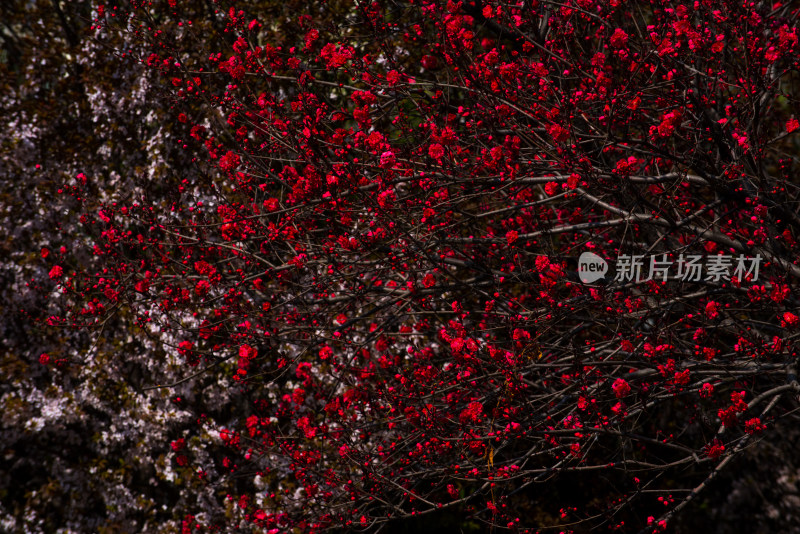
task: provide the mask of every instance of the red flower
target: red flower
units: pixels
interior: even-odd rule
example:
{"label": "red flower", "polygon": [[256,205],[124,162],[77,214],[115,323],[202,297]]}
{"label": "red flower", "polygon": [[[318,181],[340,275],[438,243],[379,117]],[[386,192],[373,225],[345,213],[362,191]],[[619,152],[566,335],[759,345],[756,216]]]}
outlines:
{"label": "red flower", "polygon": [[536,257],[535,264],[536,268],[538,272],[543,272],[549,268],[550,264],[549,257],[541,255]]}
{"label": "red flower", "polygon": [[469,422],[480,422],[483,409],[483,405],[479,402],[475,401],[470,403],[467,408],[462,411],[460,415],[460,420],[462,424]]}
{"label": "red flower", "polygon": [[520,328],[516,328],[513,332],[512,336],[514,340],[519,341],[528,340],[532,337],[529,332]]}
{"label": "red flower", "polygon": [[748,420],[745,424],[745,432],[751,435],[758,434],[762,433],[766,428],[766,425],[763,424],[760,419],[756,417]]}
{"label": "red flower", "polygon": [[263,201],[263,206],[267,211],[272,212],[279,210],[279,200],[276,198],[271,198]]}
{"label": "red flower", "polygon": [[611,409],[616,416],[624,418],[629,414],[625,411],[626,407],[625,403],[620,401],[615,404]]}
{"label": "red flower", "polygon": [[556,142],[561,143],[565,141],[569,138],[569,131],[561,126],[557,124],[548,125],[546,129],[548,133]]}
{"label": "red flower", "polygon": [[720,457],[724,453],[725,449],[724,445],[719,441],[719,440],[715,439],[705,447],[705,452],[706,456],[712,459],[716,459]]}
{"label": "red flower", "polygon": [[228,61],[220,63],[220,69],[224,72],[228,72],[232,78],[238,80],[244,77],[246,71],[240,60],[237,56],[231,56]]}
{"label": "red flower", "polygon": [[730,408],[718,410],[718,415],[721,420],[723,425],[728,428],[733,428],[738,424],[737,411],[735,407],[728,407]]}
{"label": "red flower", "polygon": [[305,437],[310,438],[315,437],[317,429],[312,426],[310,420],[306,415],[297,420],[297,427],[304,432]]}
{"label": "red flower", "polygon": [[304,40],[305,42],[305,48],[306,50],[310,49],[313,45],[313,43],[317,40],[319,36],[319,32],[315,29],[310,29],[307,33]]}
{"label": "red flower", "polygon": [[438,143],[434,143],[429,146],[428,153],[430,157],[437,159],[441,158],[444,154],[444,147]]}
{"label": "red flower", "polygon": [[508,244],[511,245],[517,241],[519,236],[518,232],[513,230],[512,230],[506,233],[506,239]]}
{"label": "red flower", "polygon": [[210,283],[205,280],[200,280],[196,285],[195,289],[195,293],[199,296],[205,295],[210,289]]}
{"label": "red flower", "polygon": [[[800,320],[798,316],[791,312],[788,311],[783,314],[781,324],[785,328],[793,328],[797,327]],[[51,279],[52,277],[52,271],[51,273]]]}
{"label": "red flower", "polygon": [[232,151],[229,151],[220,159],[219,164],[220,169],[227,172],[234,170],[240,163],[240,157]]}
{"label": "red flower", "polygon": [[394,166],[396,162],[396,158],[394,153],[390,151],[386,151],[381,154],[380,161],[380,166],[384,168],[390,168]]}
{"label": "red flower", "polygon": [[140,293],[145,293],[149,290],[150,286],[150,284],[149,280],[140,280],[135,283],[134,287],[135,291],[136,291]]}
{"label": "red flower", "polygon": [[333,354],[333,350],[332,348],[327,346],[323,346],[320,350],[319,353],[320,359],[325,360],[329,359]]}
{"label": "red flower", "polygon": [[705,308],[705,312],[706,316],[710,319],[714,319],[718,317],[719,313],[719,303],[713,301],[709,301]]}
{"label": "red flower", "polygon": [[622,398],[630,393],[631,388],[627,381],[621,378],[615,380],[612,386],[612,388],[617,398]]}
{"label": "red flower", "polygon": [[436,57],[430,55],[426,55],[422,57],[421,62],[422,65],[425,69],[430,70],[436,69],[438,66],[438,61]]}
{"label": "red flower", "polygon": [[257,355],[257,349],[251,346],[244,344],[239,349],[239,356],[238,365],[239,369],[244,370],[248,369],[251,363],[251,361],[255,359]]}
{"label": "red flower", "polygon": [[790,133],[800,128],[800,124],[797,119],[791,118],[786,124],[786,129],[787,133]]}
{"label": "red flower", "polygon": [[745,390],[740,392],[731,392],[731,400],[732,404],[731,408],[738,412],[743,412],[747,410],[748,406],[744,399],[746,394]]}
{"label": "red flower", "polygon": [[353,116],[355,120],[361,124],[369,125],[370,119],[369,107],[366,105],[361,107],[357,108],[353,111]]}
{"label": "red flower", "polygon": [[63,273],[63,270],[61,266],[57,265],[50,270],[49,275],[50,279],[54,280],[62,277]]}
{"label": "red flower", "polygon": [[326,60],[326,67],[329,69],[337,68],[343,66],[347,61],[353,57],[354,51],[351,47],[343,46],[339,46],[329,43],[322,48],[321,53],[322,58]]}
{"label": "red flower", "polygon": [[575,189],[578,185],[580,178],[579,174],[573,173],[568,177],[567,182],[567,186],[570,190]]}
{"label": "red flower", "polygon": [[613,48],[621,48],[625,46],[628,40],[628,35],[623,29],[617,28],[614,32],[610,39],[610,43]]}
{"label": "red flower", "polygon": [[453,484],[448,484],[447,487],[448,494],[452,497],[450,498],[456,499],[460,496],[458,491]]}
{"label": "red flower", "polygon": [[634,171],[640,162],[635,156],[629,156],[628,158],[619,160],[616,165],[615,172],[620,175],[625,176],[630,176]]}
{"label": "red flower", "polygon": [[690,379],[690,369],[686,369],[680,372],[675,372],[674,378],[673,380],[675,384],[680,385],[685,385],[689,383]]}

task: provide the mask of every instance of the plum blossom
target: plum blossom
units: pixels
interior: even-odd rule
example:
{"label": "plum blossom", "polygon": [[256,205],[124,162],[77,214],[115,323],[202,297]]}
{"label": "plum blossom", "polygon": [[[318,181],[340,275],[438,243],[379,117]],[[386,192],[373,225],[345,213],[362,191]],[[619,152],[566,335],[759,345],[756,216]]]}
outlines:
{"label": "plum blossom", "polygon": [[628,395],[631,391],[631,387],[627,381],[621,378],[617,378],[612,385],[612,389],[614,393],[617,398],[622,398]]}

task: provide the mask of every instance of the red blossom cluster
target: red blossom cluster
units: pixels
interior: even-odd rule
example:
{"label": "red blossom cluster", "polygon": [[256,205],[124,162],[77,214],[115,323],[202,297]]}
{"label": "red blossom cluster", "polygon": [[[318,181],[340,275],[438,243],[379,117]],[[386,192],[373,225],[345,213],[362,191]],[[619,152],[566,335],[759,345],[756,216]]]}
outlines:
{"label": "red blossom cluster", "polygon": [[[797,149],[793,86],[800,56],[792,7],[709,0],[687,5],[678,1],[464,2],[356,2],[332,23],[327,2],[290,21],[294,31],[278,39],[265,13],[232,8],[215,13],[221,39],[208,40],[189,18],[189,5],[136,2],[115,21],[101,14],[92,29],[99,40],[115,32],[149,50],[138,66],[155,77],[177,117],[176,134],[192,163],[167,184],[148,182],[113,202],[97,198],[92,176],[80,175],[58,191],[78,207],[80,232],[70,244],[93,258],[88,264],[40,253],[50,270],[45,282],[65,296],[52,323],[77,331],[101,332],[110,316],[163,351],[173,379],[151,387],[223,388],[230,394],[212,410],[198,408],[191,438],[170,440],[176,468],[202,486],[233,480],[227,500],[243,521],[268,532],[379,529],[384,523],[446,513],[517,533],[565,525],[659,531],[692,499],[654,498],[680,469],[689,496],[704,486],[723,456],[740,454],[779,415],[790,411],[796,379],[799,256],[794,199],[800,196],[791,151]],[[577,275],[586,251],[611,266],[602,279],[584,284]],[[644,258],[633,279],[616,276],[614,268],[622,254]],[[696,271],[698,276],[654,275],[658,260]],[[759,269],[736,276],[738,258],[759,258]],[[199,509],[183,530],[203,521]]]}

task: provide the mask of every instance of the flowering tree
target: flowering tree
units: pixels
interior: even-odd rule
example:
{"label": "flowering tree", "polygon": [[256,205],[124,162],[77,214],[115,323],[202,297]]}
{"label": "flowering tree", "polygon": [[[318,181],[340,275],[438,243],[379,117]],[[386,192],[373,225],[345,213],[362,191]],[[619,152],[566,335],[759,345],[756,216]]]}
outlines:
{"label": "flowering tree", "polygon": [[[94,6],[85,39],[126,63],[128,80],[145,79],[160,122],[142,137],[176,152],[157,174],[127,161],[114,171],[129,184],[121,189],[103,172],[104,156],[58,185],[59,201],[74,211],[59,254],[45,253],[31,284],[50,302],[30,309],[45,330],[77,336],[77,343],[41,356],[56,381],[117,365],[135,406],[156,409],[162,472],[180,477],[184,531],[205,527],[314,532],[339,528],[375,531],[420,519],[458,520],[461,528],[662,530],[774,424],[794,415],[797,405],[797,210],[796,157],[797,9],[777,3],[581,0],[574,2],[332,2],[315,4],[134,2],[118,8]],[[86,334],[104,350],[75,355]],[[170,429],[169,404],[178,405],[178,428]]]}

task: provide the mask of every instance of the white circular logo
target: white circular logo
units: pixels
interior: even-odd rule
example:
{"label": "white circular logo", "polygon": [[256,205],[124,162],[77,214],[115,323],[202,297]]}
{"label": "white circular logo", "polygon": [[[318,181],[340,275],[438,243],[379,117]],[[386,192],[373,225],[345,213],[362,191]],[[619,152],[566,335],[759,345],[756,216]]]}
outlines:
{"label": "white circular logo", "polygon": [[584,283],[592,283],[605,276],[608,271],[608,263],[601,257],[591,252],[583,252],[579,258],[578,267],[578,272],[580,280]]}

